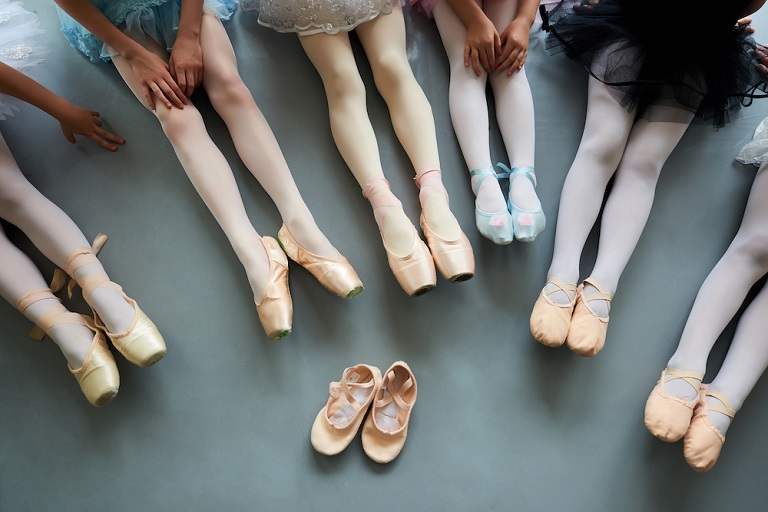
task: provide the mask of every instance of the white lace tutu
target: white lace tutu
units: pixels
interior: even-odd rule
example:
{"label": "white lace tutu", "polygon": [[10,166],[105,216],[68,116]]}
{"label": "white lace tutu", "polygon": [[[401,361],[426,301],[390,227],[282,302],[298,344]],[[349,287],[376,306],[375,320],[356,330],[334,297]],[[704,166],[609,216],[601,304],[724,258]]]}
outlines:
{"label": "white lace tutu", "polygon": [[[382,14],[388,14],[392,12],[394,2],[400,0],[260,0],[258,23],[280,32],[292,32],[301,35],[310,35],[324,32],[332,35],[340,32],[353,30],[357,26],[373,19]],[[255,10],[255,2],[251,0],[246,0],[242,2],[244,10]]]}
{"label": "white lace tutu", "polygon": [[[42,35],[45,31],[39,27],[37,15],[24,9],[19,1],[0,0],[0,61],[18,70],[26,73],[28,69],[42,62],[47,50]],[[23,102],[7,95],[0,94],[0,121],[14,115],[14,111],[18,111]]]}
{"label": "white lace tutu", "polygon": [[766,116],[758,126],[751,141],[744,146],[736,157],[737,160],[745,164],[753,164],[759,167],[761,163],[768,161],[768,118]]}

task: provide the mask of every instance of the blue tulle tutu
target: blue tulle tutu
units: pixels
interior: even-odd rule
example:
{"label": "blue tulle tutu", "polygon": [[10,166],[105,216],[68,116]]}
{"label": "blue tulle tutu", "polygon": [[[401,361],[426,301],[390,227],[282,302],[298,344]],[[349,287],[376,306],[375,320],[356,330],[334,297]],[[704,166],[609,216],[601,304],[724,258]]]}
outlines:
{"label": "blue tulle tutu", "polygon": [[[92,0],[95,6],[114,24],[135,40],[141,42],[148,36],[170,51],[176,38],[181,10],[181,0]],[[103,42],[58,7],[61,26],[61,31],[72,46],[86,55],[94,62],[101,60],[108,61],[115,53],[110,53],[108,48]],[[237,6],[237,0],[205,0],[203,10],[212,13],[223,20],[231,18]]]}

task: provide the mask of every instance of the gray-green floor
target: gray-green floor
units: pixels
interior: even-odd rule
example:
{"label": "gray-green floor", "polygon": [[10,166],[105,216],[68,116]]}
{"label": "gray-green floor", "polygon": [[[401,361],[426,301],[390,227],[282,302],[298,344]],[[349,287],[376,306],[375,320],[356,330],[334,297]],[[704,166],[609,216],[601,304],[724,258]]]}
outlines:
{"label": "gray-green floor", "polygon": [[[736,232],[755,170],[732,159],[768,111],[768,99],[754,103],[720,131],[700,122],[692,126],[668,162],[660,180],[654,210],[615,297],[606,349],[592,360],[540,346],[530,336],[527,318],[545,277],[552,251],[560,189],[579,142],[584,115],[586,78],[582,69],[561,57],[547,56],[540,32],[533,37],[527,68],[536,106],[538,189],[550,226],[534,243],[497,247],[479,236],[474,227],[472,194],[447,110],[447,62],[434,24],[406,8],[410,62],[434,109],[446,185],[455,211],[475,250],[478,275],[468,283],[450,284],[441,279],[433,292],[411,300],[401,291],[389,270],[370,208],[332,142],[322,84],[295,37],[260,27],[253,16],[238,13],[227,25],[244,78],[274,129],[302,192],[321,227],[357,269],[367,289],[349,302],[331,296],[306,271],[291,265],[291,287],[295,306],[294,333],[280,343],[267,340],[260,326],[246,277],[228,242],[187,179],[155,119],[136,102],[111,65],[94,65],[68,46],[57,30],[57,17],[49,0],[27,0],[26,7],[38,10],[53,52],[33,76],[71,101],[100,111],[108,126],[129,141],[115,155],[86,142],[73,147],[61,136],[57,123],[29,106],[0,128],[27,177],[75,220],[89,238],[102,231],[111,237],[100,256],[110,273],[147,311],[167,337],[168,354],[157,366],[144,370],[117,358],[122,380],[119,396],[103,410],[87,404],[54,344],[28,341],[29,323],[10,305],[0,304],[0,511],[208,511],[212,510],[309,511],[360,510],[478,511],[487,510],[554,511],[765,510],[768,451],[764,430],[768,383],[760,382],[737,417],[717,467],[705,476],[696,475],[683,461],[681,444],[665,445],[648,434],[642,420],[645,399],[675,347],[697,290]],[[358,437],[343,454],[330,458],[315,454],[309,442],[309,426],[327,397],[328,384],[347,366],[363,361],[384,368],[400,358],[412,365],[420,391],[405,449],[396,461],[383,467],[365,458]],[[390,183],[414,222],[418,217],[418,200],[407,158],[395,138],[384,103],[374,89],[370,71],[356,45],[369,95],[369,106]],[[281,223],[273,204],[238,159],[223,124],[200,93],[197,97],[214,138],[230,161],[255,227],[274,236]],[[50,277],[53,268],[16,229],[7,232]],[[710,376],[717,370],[734,329],[728,328],[710,359]],[[597,241],[591,238],[584,256],[584,273],[590,270]],[[495,158],[505,160],[497,127],[492,126]],[[757,28],[768,27],[768,11],[756,15]]]}

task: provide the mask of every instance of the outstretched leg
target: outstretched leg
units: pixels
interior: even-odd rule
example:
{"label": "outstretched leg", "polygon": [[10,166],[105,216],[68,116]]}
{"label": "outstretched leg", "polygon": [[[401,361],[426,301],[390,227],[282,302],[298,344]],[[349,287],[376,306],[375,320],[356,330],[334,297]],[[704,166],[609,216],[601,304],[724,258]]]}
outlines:
{"label": "outstretched leg", "polygon": [[[252,225],[247,215],[231,169],[222,153],[211,140],[199,111],[190,103],[183,109],[165,107],[161,102],[157,102],[155,113],[162,126],[190,180],[223,230],[246,271],[252,289],[256,297],[261,297],[268,277],[270,265],[266,252],[258,234]],[[126,83],[146,107],[139,82],[128,63],[120,56],[115,56],[112,60]],[[164,59],[168,59],[167,52],[147,36],[147,48]]]}
{"label": "outstretched leg", "polygon": [[203,14],[200,40],[203,50],[204,86],[212,104],[227,125],[238,153],[243,161],[275,203],[289,231],[303,247],[315,254],[334,259],[338,253],[317,226],[312,215],[301,196],[276,139],[266,120],[238,73],[236,58],[227,34],[220,20],[211,14]]}

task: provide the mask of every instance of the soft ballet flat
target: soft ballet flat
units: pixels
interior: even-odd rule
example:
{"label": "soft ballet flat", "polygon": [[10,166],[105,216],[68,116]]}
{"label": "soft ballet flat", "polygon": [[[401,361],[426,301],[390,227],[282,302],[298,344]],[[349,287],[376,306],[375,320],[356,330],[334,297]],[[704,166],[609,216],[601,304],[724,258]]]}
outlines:
{"label": "soft ballet flat", "polygon": [[269,259],[270,266],[268,279],[261,297],[259,301],[254,297],[255,304],[260,321],[269,339],[280,340],[291,333],[292,325],[293,309],[288,280],[288,259],[276,239],[266,236],[260,238]]}
{"label": "soft ballet flat", "polygon": [[307,270],[328,290],[338,296],[345,299],[354,297],[363,291],[363,285],[356,272],[346,258],[337,251],[337,257],[332,259],[317,255],[303,248],[293,237],[284,224],[278,232],[278,241],[289,258]]}
{"label": "soft ballet flat", "polygon": [[[545,282],[554,284],[556,288],[547,291],[545,286],[537,299],[530,317],[530,329],[533,336],[537,341],[546,346],[553,347],[562,346],[565,341],[571,321],[576,297],[576,284],[568,284],[554,277],[549,276]],[[548,297],[558,291],[563,291],[571,300],[565,304],[559,304]]]}
{"label": "soft ballet flat", "polygon": [[[30,332],[30,337],[40,341],[54,326],[65,324],[85,326],[94,333],[93,339],[80,367],[75,369],[68,365],[69,370],[74,376],[87,400],[96,407],[101,407],[109,403],[118,393],[120,381],[117,367],[113,356],[107,346],[104,335],[100,330],[96,328],[89,317],[66,311],[60,304],[56,304],[37,320],[35,329]],[[38,301],[50,299],[59,300],[50,289],[45,288],[31,291],[20,299],[16,304],[17,309],[23,313],[28,307]]]}
{"label": "soft ballet flat", "polygon": [[415,378],[409,366],[405,362],[397,361],[384,374],[382,384],[376,393],[370,412],[365,421],[361,436],[363,448],[367,456],[376,462],[384,464],[390,462],[396,458],[402,450],[407,436],[410,416],[417,397],[417,387]]}
{"label": "soft ballet flat", "polygon": [[344,370],[341,380],[337,382],[331,382],[329,389],[330,396],[326,404],[319,412],[312,426],[310,439],[312,445],[317,452],[326,455],[336,455],[345,449],[351,442],[358,431],[368,409],[382,383],[381,371],[376,367],[363,364],[359,364]]}
{"label": "soft ballet flat", "polygon": [[[592,357],[599,353],[604,347],[609,320],[609,316],[603,317],[597,314],[588,306],[588,302],[594,300],[606,300],[609,305],[613,295],[605,292],[604,286],[594,278],[590,277],[584,280],[577,290],[577,296],[573,314],[566,339],[567,346],[576,354],[587,357]],[[599,291],[586,297],[583,295],[584,283],[590,284]]]}
{"label": "soft ballet flat", "polygon": [[[720,394],[704,390],[700,395],[695,414],[685,435],[683,452],[687,463],[698,473],[708,472],[716,464],[725,441],[725,437],[711,422],[709,418],[709,411],[715,411],[727,415],[732,419],[735,415],[735,410],[731,408],[727,399]],[[705,396],[711,396],[722,402],[725,407],[709,404],[705,400]]]}
{"label": "soft ballet flat", "polygon": [[[644,421],[647,428],[652,435],[666,442],[675,442],[682,438],[689,428],[694,408],[698,402],[703,374],[683,371],[667,367],[662,373],[658,382],[647,399],[645,408]],[[697,396],[690,402],[671,395],[664,390],[664,384],[675,379],[683,379],[697,391]]]}

